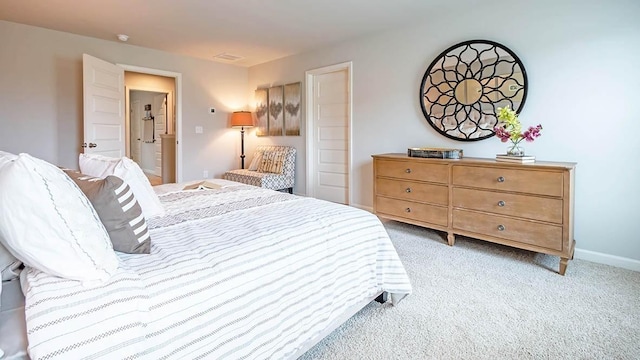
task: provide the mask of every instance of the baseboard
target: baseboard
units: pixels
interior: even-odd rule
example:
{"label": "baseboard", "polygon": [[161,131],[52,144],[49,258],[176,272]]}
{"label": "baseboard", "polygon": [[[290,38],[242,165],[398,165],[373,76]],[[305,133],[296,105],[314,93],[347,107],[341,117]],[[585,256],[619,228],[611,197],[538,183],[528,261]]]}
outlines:
{"label": "baseboard", "polygon": [[574,253],[574,257],[578,259],[589,261],[602,264],[608,265],[640,272],[640,261],[638,260],[611,255],[587,250],[576,248]]}
{"label": "baseboard", "polygon": [[351,206],[357,208],[373,213],[373,208],[369,206],[365,206],[360,204],[351,204]]}

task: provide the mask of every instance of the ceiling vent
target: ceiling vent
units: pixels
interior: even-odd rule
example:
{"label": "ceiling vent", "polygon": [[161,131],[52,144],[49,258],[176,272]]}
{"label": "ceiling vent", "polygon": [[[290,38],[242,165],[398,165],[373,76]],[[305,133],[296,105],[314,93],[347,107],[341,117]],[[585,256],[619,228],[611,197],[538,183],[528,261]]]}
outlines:
{"label": "ceiling vent", "polygon": [[214,55],[214,59],[219,60],[231,62],[233,62],[244,58],[241,56],[231,54],[227,53],[222,53],[215,56]]}

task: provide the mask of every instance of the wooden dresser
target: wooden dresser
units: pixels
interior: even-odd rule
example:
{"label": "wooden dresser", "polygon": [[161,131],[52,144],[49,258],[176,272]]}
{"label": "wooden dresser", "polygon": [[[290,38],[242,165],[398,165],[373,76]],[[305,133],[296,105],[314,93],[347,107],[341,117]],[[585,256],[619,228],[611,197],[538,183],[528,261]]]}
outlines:
{"label": "wooden dresser", "polygon": [[573,258],[575,243],[573,236],[573,215],[575,163],[545,162],[522,164],[498,162],[493,159],[469,158],[455,160],[408,157],[404,154],[381,154],[372,156],[374,160],[374,213],[381,217],[447,232],[448,244],[453,246],[457,234],[560,257],[559,273],[564,276],[569,258]]}

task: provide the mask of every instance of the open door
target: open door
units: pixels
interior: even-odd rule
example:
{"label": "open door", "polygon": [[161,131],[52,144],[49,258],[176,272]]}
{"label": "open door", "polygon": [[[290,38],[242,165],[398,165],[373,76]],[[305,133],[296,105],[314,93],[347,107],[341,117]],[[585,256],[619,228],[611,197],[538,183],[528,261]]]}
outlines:
{"label": "open door", "polygon": [[120,67],[83,53],[83,67],[84,141],[82,145],[85,153],[93,153],[111,157],[120,157],[125,156],[125,118],[124,114],[125,106],[124,69]]}

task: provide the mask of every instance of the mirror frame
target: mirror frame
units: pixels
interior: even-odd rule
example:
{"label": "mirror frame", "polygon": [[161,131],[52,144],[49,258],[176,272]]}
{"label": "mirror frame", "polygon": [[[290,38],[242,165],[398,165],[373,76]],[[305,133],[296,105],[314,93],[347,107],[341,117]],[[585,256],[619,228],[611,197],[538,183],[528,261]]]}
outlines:
{"label": "mirror frame", "polygon": [[[503,45],[489,40],[470,40],[453,45],[442,52],[431,62],[422,79],[420,87],[420,103],[423,114],[430,125],[439,133],[451,139],[461,141],[477,141],[489,138],[495,135],[493,128],[498,124],[497,113],[497,104],[506,101],[510,103],[510,107],[519,114],[525,104],[528,90],[528,83],[526,71],[521,61],[515,53]],[[466,105],[456,98],[457,86],[469,79],[475,79],[482,87],[482,93],[477,100]],[[430,90],[439,92],[438,101],[443,95],[450,100],[445,104],[437,104],[444,109],[440,118],[432,114],[433,103],[427,99],[427,95]],[[491,126],[489,134],[470,138],[478,131],[485,132],[490,129],[482,128],[479,124],[479,120],[475,121],[468,116],[472,110],[478,113],[483,119],[488,119]],[[466,72],[462,72],[458,69],[446,70],[438,68],[434,69],[436,65],[441,66],[448,58],[456,58],[458,66],[465,65]],[[443,81],[439,85],[446,83],[448,90],[443,91],[431,82],[427,83],[434,71],[443,71]],[[499,89],[508,81],[520,85],[512,96],[507,96]],[[511,64],[511,74],[500,74],[496,76],[496,66],[500,63]],[[480,58],[482,54],[491,52],[497,55],[496,60],[493,64],[483,64]],[[469,49],[476,52],[475,58],[468,62],[462,61],[459,55]],[[443,129],[436,122],[442,123],[445,118],[454,121],[455,127]],[[514,69],[516,65],[520,67],[522,76],[522,84],[512,76],[517,73]],[[470,124],[476,124],[471,132],[463,132],[461,128],[463,123]],[[492,87],[481,84],[488,79],[496,79],[496,86]],[[512,99],[518,96],[522,90],[522,97],[516,109]],[[490,104],[491,109],[486,110],[473,108],[481,104]],[[503,96],[498,100],[491,100],[487,95],[491,93]],[[493,67],[491,76],[483,78],[484,70]],[[479,65],[478,71],[469,73],[471,66],[474,62]],[[512,59],[499,56],[498,49],[507,53]],[[456,77],[454,81],[449,80],[447,72]],[[483,45],[482,49],[473,48],[473,45]],[[426,102],[432,104],[428,109]],[[455,136],[452,131],[460,135]]]}

